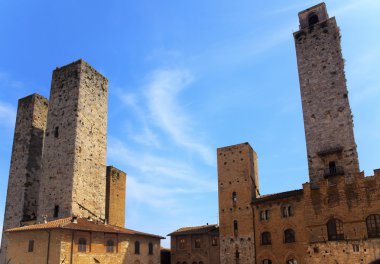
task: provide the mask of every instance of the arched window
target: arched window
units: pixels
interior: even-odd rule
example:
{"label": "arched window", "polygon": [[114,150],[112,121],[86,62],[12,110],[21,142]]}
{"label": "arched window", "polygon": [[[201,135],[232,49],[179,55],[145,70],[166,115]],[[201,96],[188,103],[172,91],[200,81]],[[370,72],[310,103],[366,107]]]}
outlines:
{"label": "arched window", "polygon": [[309,26],[312,26],[318,23],[319,23],[319,18],[317,14],[313,13],[312,12],[309,16],[308,21]]}
{"label": "arched window", "polygon": [[270,216],[270,211],[267,209],[268,210],[264,210],[260,211],[260,220],[269,220]]}
{"label": "arched window", "polygon": [[327,224],[328,240],[342,240],[344,239],[343,224],[339,219],[330,219]]}
{"label": "arched window", "polygon": [[297,264],[297,261],[294,259],[291,259],[287,260],[286,264]]}
{"label": "arched window", "polygon": [[186,241],[183,237],[181,240],[180,238],[179,245],[179,249],[185,249],[186,243]]}
{"label": "arched window", "polygon": [[261,235],[261,241],[262,245],[270,245],[271,243],[271,236],[270,232],[263,232]]}
{"label": "arched window", "polygon": [[282,208],[282,215],[284,218],[289,217],[294,215],[293,207],[290,205],[284,205]]}
{"label": "arched window", "polygon": [[237,195],[235,191],[234,193],[233,191],[232,196],[233,205],[236,205],[237,199]]}
{"label": "arched window", "polygon": [[295,242],[295,234],[294,230],[290,229],[288,229],[284,231],[285,244],[286,243],[291,243]]}
{"label": "arched window", "polygon": [[368,237],[371,238],[375,238],[380,237],[380,214],[372,214],[374,215],[369,215],[366,220],[367,229]]}
{"label": "arched window", "polygon": [[147,254],[152,255],[153,255],[153,243],[150,242],[148,246],[148,251],[149,253]]}
{"label": "arched window", "polygon": [[78,252],[86,252],[86,248],[87,242],[85,238],[80,238],[78,242]]}
{"label": "arched window", "polygon": [[237,220],[234,220],[234,236],[237,237],[238,235],[238,224]]}
{"label": "arched window", "polygon": [[269,259],[264,259],[262,262],[262,264],[272,264],[272,261]]}
{"label": "arched window", "polygon": [[194,247],[196,248],[200,248],[201,246],[201,240],[202,239],[198,238],[194,240],[196,241],[195,242]]}
{"label": "arched window", "polygon": [[106,252],[111,253],[115,252],[114,251],[114,241],[110,239],[108,241],[107,239],[106,246]]}
{"label": "arched window", "polygon": [[135,243],[135,254],[140,254],[140,243],[141,242],[137,241]]}

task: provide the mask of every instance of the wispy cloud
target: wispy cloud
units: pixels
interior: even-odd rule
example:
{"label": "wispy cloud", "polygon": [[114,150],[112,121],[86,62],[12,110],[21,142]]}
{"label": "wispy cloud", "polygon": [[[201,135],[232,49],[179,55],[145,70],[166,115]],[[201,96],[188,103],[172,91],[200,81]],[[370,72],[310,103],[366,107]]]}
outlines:
{"label": "wispy cloud", "polygon": [[151,116],[156,125],[168,134],[171,138],[177,144],[186,148],[199,154],[208,165],[215,166],[214,154],[209,147],[201,143],[197,140],[194,131],[194,125],[192,121],[184,110],[180,105],[178,98],[180,94],[193,80],[193,77],[188,70],[155,70],[152,74],[145,90],[145,96],[147,100],[147,105]]}

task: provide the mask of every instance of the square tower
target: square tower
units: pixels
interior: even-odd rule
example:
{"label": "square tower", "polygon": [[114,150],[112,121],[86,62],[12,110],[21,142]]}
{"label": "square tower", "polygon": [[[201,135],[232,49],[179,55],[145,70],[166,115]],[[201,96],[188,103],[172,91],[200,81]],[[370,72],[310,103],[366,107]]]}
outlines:
{"label": "square tower", "polygon": [[125,223],[125,207],[126,185],[126,173],[112,166],[107,166],[106,187],[106,212],[105,216],[109,224],[121,227],[124,227]]}
{"label": "square tower", "polygon": [[351,182],[359,173],[359,166],[357,149],[354,137],[352,115],[348,97],[344,67],[344,62],[341,51],[340,34],[335,18],[329,18],[325,4],[321,3],[299,13],[300,30],[294,33],[301,94],[308,160],[310,182],[314,183],[326,178],[330,178],[343,174],[347,182]]}
{"label": "square tower", "polygon": [[80,217],[90,217],[94,219],[104,219],[105,213],[106,167],[106,143],[108,80],[83,60],[79,60],[70,64],[57,69],[53,72],[46,132],[43,154],[42,169],[43,170],[40,189],[38,217],[40,221],[46,216],[48,220],[66,217],[73,215]]}
{"label": "square tower", "polygon": [[[43,142],[45,132],[48,108],[48,100],[38,94],[34,94],[18,100],[18,105],[12,152],[5,211],[4,218],[3,230],[29,224],[35,223],[37,215],[38,200],[41,171],[41,165]],[[0,262],[4,261],[7,241],[4,232],[2,237]]]}
{"label": "square tower", "polygon": [[256,154],[248,143],[234,145],[217,149],[218,179],[219,209],[220,254],[220,264],[227,264],[234,263],[245,264],[254,263],[254,238],[253,213],[251,205],[252,199],[258,195],[258,179],[257,158]]}

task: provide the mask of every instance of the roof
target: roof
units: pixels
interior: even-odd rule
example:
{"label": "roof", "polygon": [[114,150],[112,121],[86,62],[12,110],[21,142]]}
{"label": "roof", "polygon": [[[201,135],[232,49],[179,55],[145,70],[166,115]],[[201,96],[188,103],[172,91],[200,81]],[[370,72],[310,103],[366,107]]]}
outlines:
{"label": "roof", "polygon": [[180,235],[193,234],[202,234],[217,230],[219,230],[219,226],[216,224],[213,224],[209,225],[198,226],[188,227],[184,227],[177,230],[167,235],[170,236]]}
{"label": "roof", "polygon": [[124,234],[145,236],[159,238],[164,240],[164,237],[157,235],[146,233],[124,228],[112,225],[102,223],[102,222],[91,221],[87,219],[83,218],[78,218],[75,224],[72,216],[67,218],[63,218],[43,223],[25,226],[21,227],[13,228],[6,230],[6,232],[20,232],[25,231],[44,230],[61,229],[68,230],[89,231],[96,232],[113,233]]}
{"label": "roof", "polygon": [[253,199],[252,204],[254,204],[262,202],[271,201],[286,198],[297,196],[302,196],[303,194],[303,189],[299,189],[295,190],[284,192],[266,195],[262,195],[258,197]]}

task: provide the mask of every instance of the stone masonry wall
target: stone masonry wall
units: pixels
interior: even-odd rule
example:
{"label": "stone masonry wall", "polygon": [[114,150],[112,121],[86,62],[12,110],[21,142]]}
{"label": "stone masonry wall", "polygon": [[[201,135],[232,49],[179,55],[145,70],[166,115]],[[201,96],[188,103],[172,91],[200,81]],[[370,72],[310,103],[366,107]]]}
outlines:
{"label": "stone masonry wall", "polygon": [[106,156],[107,103],[108,83],[107,79],[82,60],[80,60],[57,69],[53,72],[46,134],[44,148],[43,165],[43,175],[39,200],[40,205],[37,219],[42,220],[43,215],[47,215],[48,220],[54,218],[54,213],[58,213],[58,218],[74,215],[81,217],[89,217],[103,220],[105,216]]}
{"label": "stone masonry wall", "polygon": [[[354,137],[352,115],[349,103],[344,68],[344,61],[342,57],[340,41],[340,33],[334,17],[329,19],[327,13],[320,5],[300,13],[300,19],[301,29],[294,33],[302,103],[306,139],[310,181],[314,182],[323,179],[331,161],[335,161],[337,166],[342,167],[347,179],[351,180],[359,171],[358,157]],[[319,15],[320,22],[309,27],[307,19],[312,12]]]}
{"label": "stone masonry wall", "polygon": [[[247,143],[217,149],[218,171],[219,211],[220,253],[220,263],[224,264],[235,263],[237,258],[240,264],[244,264],[253,263],[255,255],[254,250],[254,239],[253,214],[251,204],[252,198],[256,196],[258,192],[257,169],[257,155]],[[234,220],[237,224],[237,232],[234,231]],[[233,199],[233,193],[236,193],[236,200]]]}
{"label": "stone masonry wall", "polygon": [[[40,180],[42,151],[44,134],[46,124],[48,104],[47,98],[34,94],[19,100],[17,114],[12,153],[5,211],[3,230],[14,227],[31,223],[36,220],[37,212],[39,186]],[[6,236],[2,235],[2,250],[0,262],[5,260],[6,240]]]}
{"label": "stone masonry wall", "polygon": [[125,223],[125,207],[126,185],[126,173],[111,166],[107,166],[107,172],[106,181],[107,179],[106,188],[106,218],[109,224],[124,227]]}

